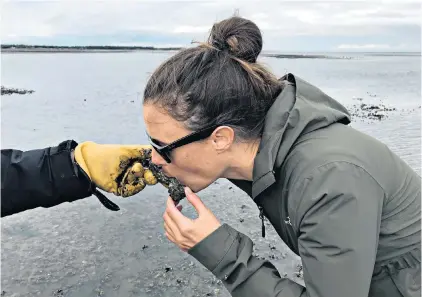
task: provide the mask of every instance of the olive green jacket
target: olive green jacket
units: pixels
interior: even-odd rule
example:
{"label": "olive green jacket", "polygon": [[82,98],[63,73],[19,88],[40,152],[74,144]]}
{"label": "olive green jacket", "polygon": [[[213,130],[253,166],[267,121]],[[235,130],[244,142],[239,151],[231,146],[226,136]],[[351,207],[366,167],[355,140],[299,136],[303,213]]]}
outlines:
{"label": "olive green jacket", "polygon": [[260,147],[254,163],[253,182],[231,180],[252,197],[286,244],[302,259],[305,288],[280,274],[271,263],[253,256],[253,244],[250,238],[225,224],[191,249],[189,253],[221,280],[232,296],[329,297],[400,296],[420,296],[421,192],[421,178],[403,161],[379,141],[350,127],[350,115],[344,107],[319,89],[296,76],[289,74],[282,78],[290,82],[279,95],[267,114]]}

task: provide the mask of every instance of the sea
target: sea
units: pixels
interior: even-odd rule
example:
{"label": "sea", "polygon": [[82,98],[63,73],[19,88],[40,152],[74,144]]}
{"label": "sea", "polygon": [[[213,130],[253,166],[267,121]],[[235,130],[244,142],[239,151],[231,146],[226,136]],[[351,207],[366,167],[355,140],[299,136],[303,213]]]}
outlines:
{"label": "sea", "polygon": [[[48,209],[40,208],[30,210],[1,219],[1,296],[70,296],[74,297],[93,296],[230,296],[220,281],[193,258],[180,250],[165,237],[162,217],[167,197],[165,187],[158,186],[148,188],[135,196],[125,199],[107,195],[122,208],[117,212],[106,210],[94,196]],[[79,142],[91,140],[100,143],[115,143],[138,144],[147,142],[142,116],[142,93],[147,80],[157,66],[175,53],[171,51],[135,51],[103,53],[80,52],[72,53],[2,53],[1,58],[1,86],[34,90],[33,94],[1,96],[1,148],[28,150],[54,146],[64,140],[73,139]],[[386,106],[388,110],[381,120],[367,118],[364,112],[352,119],[352,126],[382,141],[409,164],[417,173],[421,174],[421,53],[323,53],[331,58],[279,58],[263,56],[259,60],[278,76],[292,73],[308,81],[351,109],[367,104]],[[247,235],[254,241],[254,254],[272,261],[281,275],[303,284],[299,258],[289,250],[269,223],[266,239],[261,237],[261,225],[256,205],[241,191],[225,180],[220,180],[198,194],[219,219]],[[184,201],[184,214],[195,218],[194,209]]]}

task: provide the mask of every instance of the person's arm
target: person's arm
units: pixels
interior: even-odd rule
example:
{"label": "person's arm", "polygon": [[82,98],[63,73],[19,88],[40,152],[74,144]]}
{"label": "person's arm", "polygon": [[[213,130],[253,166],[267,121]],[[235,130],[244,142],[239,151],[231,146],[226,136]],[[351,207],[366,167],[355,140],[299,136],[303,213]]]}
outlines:
{"label": "person's arm", "polygon": [[72,140],[67,140],[54,147],[24,151],[13,149],[1,149],[1,217],[38,207],[51,207],[66,202],[70,202],[90,196],[90,181],[78,169],[72,159],[71,153],[78,144]]}
{"label": "person's arm", "polygon": [[282,276],[270,262],[253,257],[253,244],[250,238],[225,224],[192,248],[188,252],[221,280],[232,296],[289,297],[339,297],[364,297],[368,295],[377,249],[379,228],[384,192],[371,176],[361,169],[351,164],[333,165],[323,168],[319,168],[317,172],[297,185],[290,193],[294,211],[290,215],[293,226],[297,230],[300,256],[302,260],[305,284],[306,288]]}

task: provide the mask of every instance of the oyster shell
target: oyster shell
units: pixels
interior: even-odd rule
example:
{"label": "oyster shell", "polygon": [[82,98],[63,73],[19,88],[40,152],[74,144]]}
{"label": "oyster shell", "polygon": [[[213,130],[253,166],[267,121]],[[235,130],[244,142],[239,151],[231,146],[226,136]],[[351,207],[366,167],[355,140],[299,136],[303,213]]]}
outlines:
{"label": "oyster shell", "polygon": [[140,160],[134,160],[134,161],[123,174],[119,183],[120,185],[118,192],[121,196],[126,197],[133,195],[141,191],[147,185],[155,185],[157,182],[165,186],[168,190],[169,196],[177,203],[185,197],[184,186],[175,178],[166,176],[163,172],[160,167],[151,162],[151,149],[144,149],[144,157]]}
{"label": "oyster shell", "polygon": [[166,176],[163,172],[160,167],[156,165],[151,162],[151,149],[147,149],[145,152],[145,157],[142,161],[143,167],[149,169],[153,174],[157,178],[158,182],[165,186],[168,190],[169,195],[177,204],[181,200],[186,197],[185,195],[184,186],[175,178]]}

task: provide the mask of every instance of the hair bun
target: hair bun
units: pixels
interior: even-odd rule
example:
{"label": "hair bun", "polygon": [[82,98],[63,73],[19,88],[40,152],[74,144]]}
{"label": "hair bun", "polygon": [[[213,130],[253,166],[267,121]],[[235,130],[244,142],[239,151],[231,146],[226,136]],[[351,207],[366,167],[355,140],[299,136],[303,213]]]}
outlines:
{"label": "hair bun", "polygon": [[225,50],[236,57],[249,62],[255,63],[262,49],[262,36],[260,30],[254,22],[240,17],[233,17],[214,24],[211,31],[208,42],[216,48],[223,51]]}

